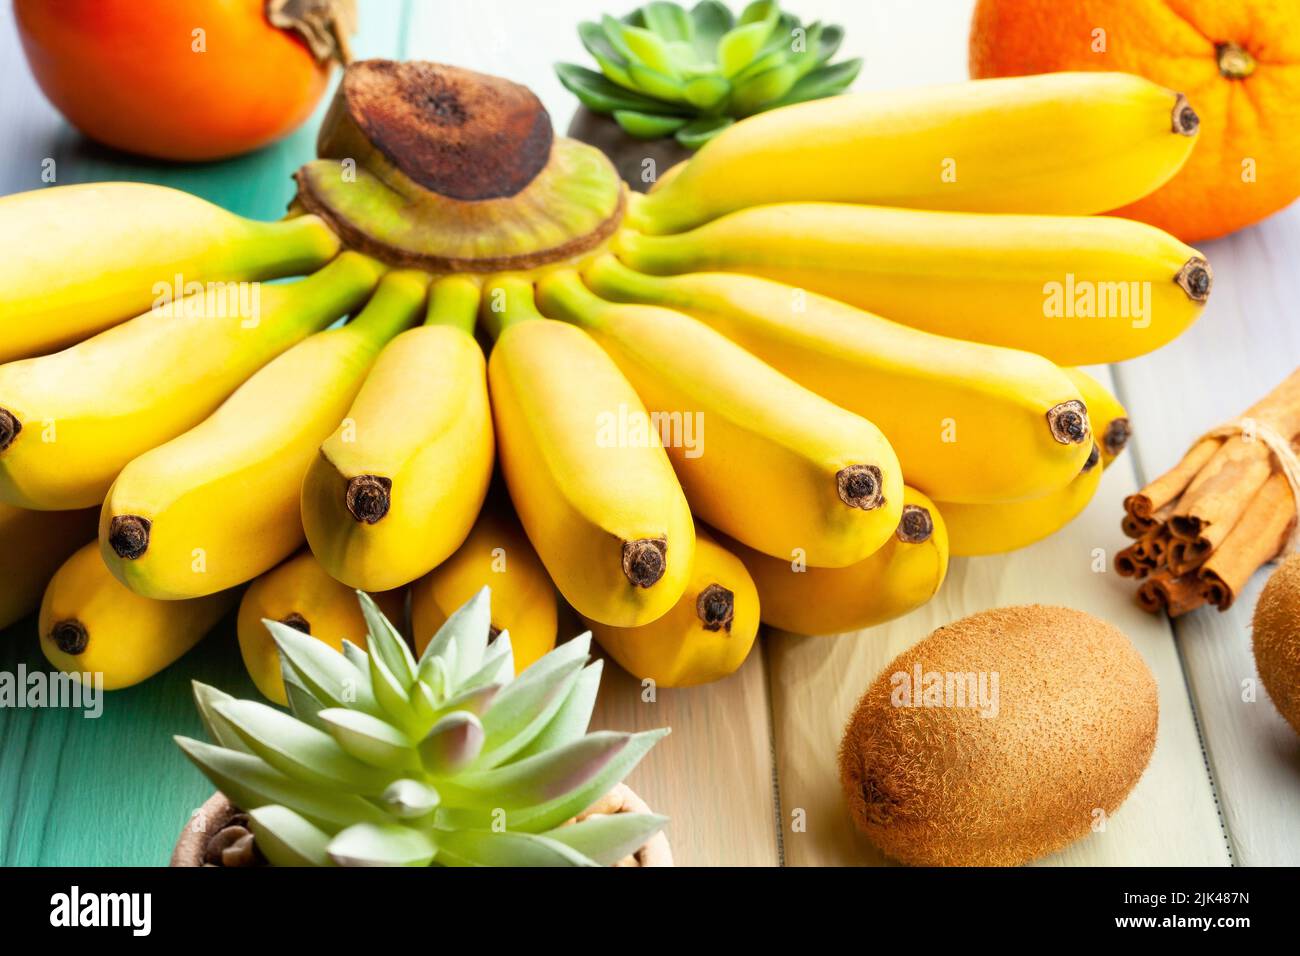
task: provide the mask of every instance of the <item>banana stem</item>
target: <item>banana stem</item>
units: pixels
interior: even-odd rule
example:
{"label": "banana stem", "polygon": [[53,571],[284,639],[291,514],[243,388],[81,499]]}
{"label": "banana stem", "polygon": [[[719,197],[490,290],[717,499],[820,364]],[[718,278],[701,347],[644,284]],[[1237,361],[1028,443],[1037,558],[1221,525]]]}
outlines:
{"label": "banana stem", "polygon": [[453,275],[436,281],[430,291],[428,308],[424,324],[429,326],[442,325],[457,328],[472,336],[480,305],[480,291],[475,282],[465,276]]}
{"label": "banana stem", "polygon": [[679,300],[673,295],[674,286],[670,278],[650,276],[627,267],[612,254],[604,254],[584,268],[583,277],[588,287],[597,295],[610,301],[674,304]]}
{"label": "banana stem", "polygon": [[302,302],[304,316],[310,316],[314,327],[322,327],[350,312],[365,301],[387,268],[382,263],[356,252],[345,251],[318,271],[290,286],[291,293]]}
{"label": "banana stem", "polygon": [[592,292],[574,270],[561,270],[548,275],[538,283],[538,302],[543,312],[549,316],[582,326],[592,326],[598,324],[600,315],[610,304]]}
{"label": "banana stem", "polygon": [[516,275],[502,275],[489,278],[484,284],[480,315],[490,335],[496,340],[509,327],[523,321],[546,318],[538,310],[535,302],[533,285],[530,280]]}
{"label": "banana stem", "polygon": [[396,270],[384,275],[369,301],[359,315],[347,326],[378,344],[386,343],[399,332],[415,323],[425,302],[432,276],[417,270]]}

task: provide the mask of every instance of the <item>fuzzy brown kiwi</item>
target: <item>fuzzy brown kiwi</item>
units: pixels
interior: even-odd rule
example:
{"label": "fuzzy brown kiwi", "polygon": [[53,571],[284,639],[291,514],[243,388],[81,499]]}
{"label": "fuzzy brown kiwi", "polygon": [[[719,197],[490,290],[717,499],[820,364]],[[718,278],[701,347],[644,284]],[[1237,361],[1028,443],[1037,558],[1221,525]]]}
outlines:
{"label": "fuzzy brown kiwi", "polygon": [[548,112],[530,89],[500,78],[442,64],[369,60],[349,65],[320,129],[316,160],[298,169],[296,208],[320,215],[340,236],[345,244],[396,266],[440,272],[495,272],[530,269],[578,256],[601,245],[615,231],[624,213],[625,191],[616,169],[599,150],[574,140],[554,137]]}
{"label": "fuzzy brown kiwi", "polygon": [[[1118,808],[1144,771],[1154,747],[1158,720],[1157,688],[1150,670],[1127,638],[1113,626],[1076,609],[1035,605],[987,610],[940,628],[891,663],[861,698],[847,726],[839,752],[841,782],[851,815],[864,834],[890,857],[912,865],[1018,865],[1061,848],[1088,834],[1096,820]],[[900,674],[912,675],[918,662],[924,672],[972,674],[998,675],[996,711],[984,718],[978,706],[895,706]]]}
{"label": "fuzzy brown kiwi", "polygon": [[1261,593],[1254,612],[1252,647],[1259,675],[1269,696],[1278,710],[1296,732],[1300,735],[1300,554],[1294,554],[1285,559],[1269,579]]}

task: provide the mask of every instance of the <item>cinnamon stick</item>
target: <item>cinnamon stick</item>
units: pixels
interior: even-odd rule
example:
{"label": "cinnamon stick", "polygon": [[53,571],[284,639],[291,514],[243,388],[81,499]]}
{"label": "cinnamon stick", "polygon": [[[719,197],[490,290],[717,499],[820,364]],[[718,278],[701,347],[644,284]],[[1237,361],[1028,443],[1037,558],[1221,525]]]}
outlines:
{"label": "cinnamon stick", "polygon": [[1143,531],[1147,530],[1157,522],[1155,515],[1157,511],[1175,502],[1222,444],[1222,439],[1210,438],[1199,442],[1189,450],[1178,464],[1136,493],[1127,497],[1124,502],[1125,511],[1137,522],[1144,524]]}
{"label": "cinnamon stick", "polygon": [[1243,516],[1219,547],[1215,549],[1198,573],[1201,595],[1205,601],[1225,610],[1230,606],[1256,570],[1279,554],[1286,545],[1296,519],[1295,500],[1285,475],[1275,472],[1259,490],[1250,502]]}
{"label": "cinnamon stick", "polygon": [[1153,614],[1163,609],[1171,618],[1180,616],[1204,605],[1205,600],[1200,592],[1199,583],[1195,576],[1177,576],[1165,568],[1154,573],[1138,588],[1137,599],[1139,606]]}

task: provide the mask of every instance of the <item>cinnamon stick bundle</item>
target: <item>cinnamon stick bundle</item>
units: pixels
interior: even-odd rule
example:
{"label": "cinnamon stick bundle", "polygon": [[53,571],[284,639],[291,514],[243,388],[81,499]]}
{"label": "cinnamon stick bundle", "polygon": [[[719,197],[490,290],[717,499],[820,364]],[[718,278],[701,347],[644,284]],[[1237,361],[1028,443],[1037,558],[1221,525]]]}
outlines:
{"label": "cinnamon stick bundle", "polygon": [[1294,469],[1296,442],[1300,434],[1300,368],[1244,413],[1231,435],[1224,428],[1194,444],[1175,466],[1124,501],[1123,529],[1135,542],[1115,554],[1116,572],[1140,581],[1136,601],[1146,610],[1175,617],[1207,604],[1226,611],[1257,569],[1278,556],[1289,544],[1297,519],[1295,497],[1284,464]]}

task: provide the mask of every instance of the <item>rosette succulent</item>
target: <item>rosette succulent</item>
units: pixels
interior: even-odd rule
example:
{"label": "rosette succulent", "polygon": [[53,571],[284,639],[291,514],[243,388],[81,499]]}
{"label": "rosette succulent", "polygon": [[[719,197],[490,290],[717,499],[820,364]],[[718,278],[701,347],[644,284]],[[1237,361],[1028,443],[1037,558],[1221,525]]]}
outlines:
{"label": "rosette succulent", "polygon": [[665,818],[652,814],[618,813],[569,822],[614,787],[667,730],[640,733],[586,732],[601,675],[601,661],[589,662],[590,633],[557,647],[515,678],[509,635],[503,632],[490,641],[489,593],[487,587],[449,618],[417,661],[400,635],[365,594],[359,594],[368,626],[368,652],[346,641],[342,653],[289,626],[266,620],[280,652],[290,711],[233,697],[196,682],[196,702],[212,744],[177,736],[182,750],[234,804],[248,813],[259,850],[274,865],[610,865],[633,853],[663,826]]}
{"label": "rosette succulent", "polygon": [[655,0],[620,19],[605,15],[599,23],[585,22],[578,27],[582,44],[599,65],[600,73],[574,64],[557,64],[558,79],[592,112],[609,115],[631,136],[646,140],[672,136],[683,146],[695,150],[737,119],[777,107],[841,93],[854,81],[862,64],[858,58],[830,64],[843,38],[842,27],[815,22],[805,27],[797,16],[781,11],[775,0],[755,0],[737,18],[719,0],[703,0],[688,12],[676,3]]}

